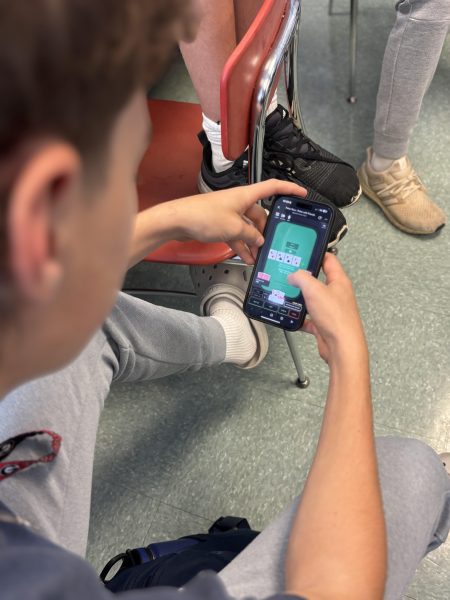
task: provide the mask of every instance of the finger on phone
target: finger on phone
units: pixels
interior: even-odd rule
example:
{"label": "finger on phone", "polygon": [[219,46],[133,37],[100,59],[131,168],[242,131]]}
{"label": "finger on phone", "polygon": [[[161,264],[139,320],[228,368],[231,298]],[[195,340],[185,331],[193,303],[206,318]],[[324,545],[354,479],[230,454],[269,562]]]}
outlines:
{"label": "finger on phone", "polygon": [[240,256],[245,263],[250,266],[254,264],[255,260],[250,250],[246,244],[240,240],[236,240],[238,241],[229,242],[230,247],[236,254]]}
{"label": "finger on phone", "polygon": [[240,231],[239,237],[243,242],[249,246],[256,246],[258,247],[263,245],[264,239],[260,232],[254,225],[247,222],[246,223],[244,218],[241,233]]}
{"label": "finger on phone", "polygon": [[261,206],[257,205],[253,205],[246,211],[245,216],[251,220],[258,230],[262,233],[264,230],[267,220],[267,214],[265,210]]}
{"label": "finger on phone", "polygon": [[248,195],[249,205],[253,204],[257,201],[275,195],[293,195],[303,197],[307,196],[307,190],[304,188],[294,183],[276,179],[269,179],[262,182],[248,186],[247,190],[251,193]]}
{"label": "finger on phone", "polygon": [[259,249],[259,247],[255,246],[251,246],[250,249],[250,251],[253,257],[254,261],[255,263],[256,261]]}

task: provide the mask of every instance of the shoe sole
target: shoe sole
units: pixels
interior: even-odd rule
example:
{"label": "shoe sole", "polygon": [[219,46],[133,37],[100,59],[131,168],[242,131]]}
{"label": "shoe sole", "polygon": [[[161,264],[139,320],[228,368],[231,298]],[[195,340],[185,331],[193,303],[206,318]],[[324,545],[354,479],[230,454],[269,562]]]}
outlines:
{"label": "shoe sole", "polygon": [[357,194],[354,196],[353,196],[349,204],[348,204],[338,208],[343,209],[353,206],[359,200],[362,194],[362,188],[360,184]]}
{"label": "shoe sole", "polygon": [[392,224],[397,228],[406,233],[414,235],[432,235],[434,234],[446,224],[444,223],[432,232],[425,232],[419,231],[409,228],[398,221],[387,209],[382,202],[365,181],[365,175],[361,166],[357,171],[357,172],[364,195],[376,204],[381,209],[388,220]]}
{"label": "shoe sole", "polygon": [[[341,240],[345,236],[348,231],[348,225],[344,224],[342,228],[337,232],[335,239],[330,242],[326,248],[330,249],[334,248]],[[198,176],[197,185],[200,193],[209,193],[214,191],[207,185],[202,176],[200,171]],[[362,191],[360,186],[359,191],[352,201],[352,203],[346,206],[350,206],[358,201],[361,195]]]}

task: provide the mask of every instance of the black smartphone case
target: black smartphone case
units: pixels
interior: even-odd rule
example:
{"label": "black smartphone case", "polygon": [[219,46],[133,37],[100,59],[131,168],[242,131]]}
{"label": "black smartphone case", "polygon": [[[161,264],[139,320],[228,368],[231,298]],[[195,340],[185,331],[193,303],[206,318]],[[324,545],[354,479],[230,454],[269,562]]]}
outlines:
{"label": "black smartphone case", "polygon": [[[298,201],[308,202],[326,206],[331,209],[332,217],[323,250],[321,251],[319,265],[317,272],[312,272],[312,275],[317,278],[319,274],[331,235],[336,213],[333,204],[326,204],[315,198],[317,194],[311,190],[308,190],[308,194],[305,198],[294,196],[279,195],[274,197],[263,234],[266,238],[266,232],[268,228],[270,220],[272,216],[277,199],[281,197],[290,198],[294,198]],[[299,319],[298,326],[294,329],[287,328],[275,323],[269,323],[265,320],[257,317],[248,315],[247,310],[247,305],[250,292],[261,253],[264,247],[264,244],[259,250],[257,256],[244,300],[243,310],[246,315],[253,320],[259,321],[267,325],[273,326],[280,329],[293,332],[301,329],[307,314],[307,310],[305,304]]]}

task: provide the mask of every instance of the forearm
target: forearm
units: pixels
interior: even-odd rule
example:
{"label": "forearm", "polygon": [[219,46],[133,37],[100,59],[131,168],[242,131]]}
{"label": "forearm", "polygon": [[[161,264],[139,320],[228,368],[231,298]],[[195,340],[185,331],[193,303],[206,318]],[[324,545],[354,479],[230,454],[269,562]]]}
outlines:
{"label": "forearm", "polygon": [[178,211],[176,201],[173,201],[152,207],[137,214],[135,224],[129,258],[129,268],[137,263],[150,253],[168,241],[178,239],[182,234],[182,223],[179,222],[181,218]]}
{"label": "forearm", "polygon": [[382,599],[386,572],[386,549],[385,530],[374,443],[368,360],[367,353],[358,354],[356,360],[340,359],[331,365],[330,382],[323,423],[317,450],[308,478],[291,535],[286,561],[286,585],[288,591],[304,595],[311,600],[330,600],[359,598]]}
{"label": "forearm", "polygon": [[162,203],[138,214],[136,220],[129,258],[130,267],[161,245],[170,240],[182,241],[195,240],[205,243],[226,242],[247,264],[253,264],[255,254],[264,241],[262,234],[267,218],[265,210],[256,203],[263,198],[278,194],[305,196],[306,191],[293,183],[273,179],[247,186],[240,186],[219,191],[191,196]]}

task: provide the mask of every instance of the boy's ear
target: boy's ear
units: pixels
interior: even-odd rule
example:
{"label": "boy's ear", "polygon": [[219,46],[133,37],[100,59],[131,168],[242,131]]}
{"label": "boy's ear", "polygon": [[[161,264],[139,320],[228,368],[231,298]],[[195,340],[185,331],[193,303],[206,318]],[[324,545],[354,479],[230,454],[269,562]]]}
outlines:
{"label": "boy's ear", "polygon": [[67,204],[77,198],[76,189],[80,185],[81,165],[80,157],[73,147],[60,141],[46,143],[36,150],[24,164],[14,182],[9,200],[8,222],[9,254],[11,273],[20,295],[31,301],[45,302],[55,294],[63,275],[63,266],[58,255],[59,235],[57,213],[71,208]]}

